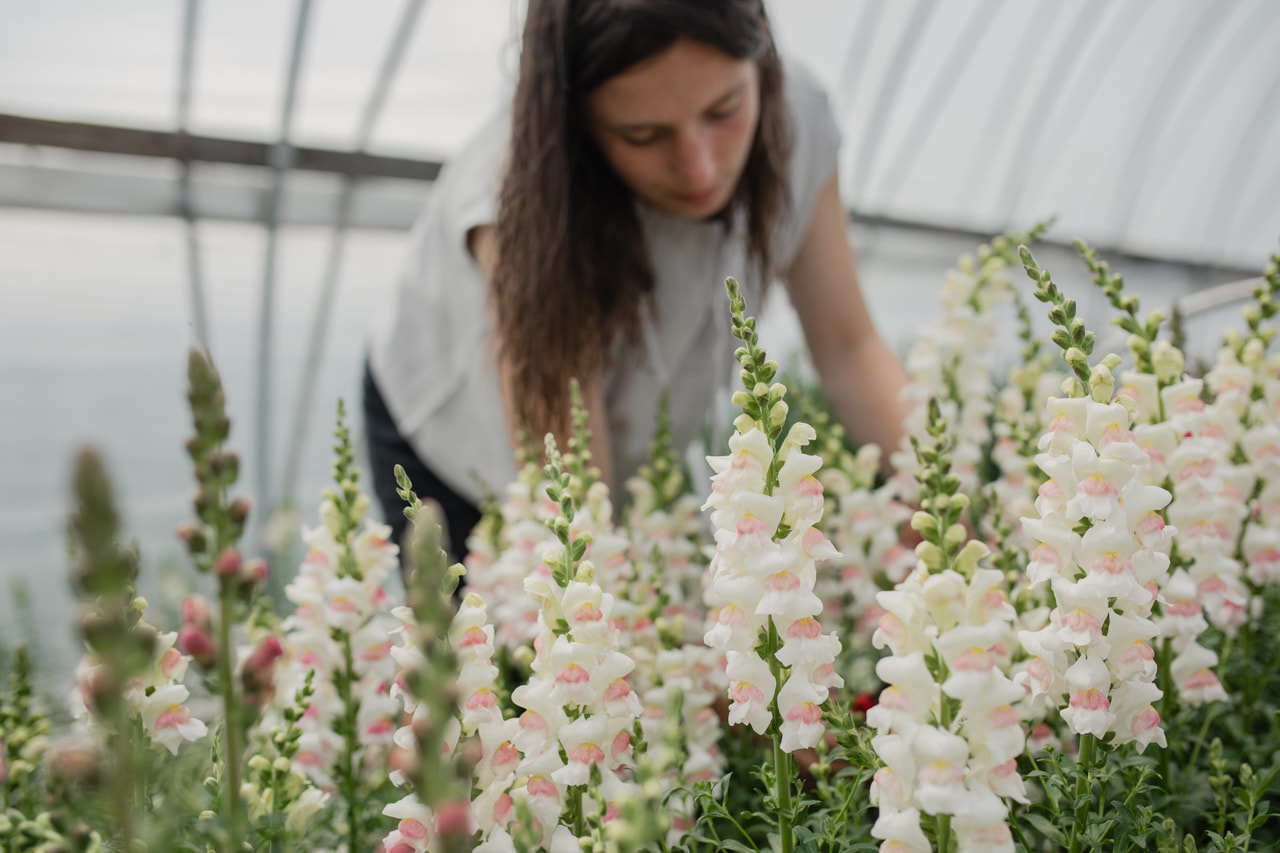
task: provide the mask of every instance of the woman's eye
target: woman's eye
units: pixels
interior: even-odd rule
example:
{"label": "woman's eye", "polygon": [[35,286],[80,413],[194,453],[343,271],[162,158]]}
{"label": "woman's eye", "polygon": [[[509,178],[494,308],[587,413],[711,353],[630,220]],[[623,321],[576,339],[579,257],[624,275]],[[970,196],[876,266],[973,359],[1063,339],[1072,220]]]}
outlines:
{"label": "woman's eye", "polygon": [[652,144],[658,140],[660,133],[656,132],[648,132],[624,134],[621,139],[627,144],[636,147],[644,147]]}
{"label": "woman's eye", "polygon": [[734,116],[740,108],[741,103],[741,99],[736,99],[729,104],[717,107],[711,110],[707,113],[708,117],[713,120],[725,120]]}

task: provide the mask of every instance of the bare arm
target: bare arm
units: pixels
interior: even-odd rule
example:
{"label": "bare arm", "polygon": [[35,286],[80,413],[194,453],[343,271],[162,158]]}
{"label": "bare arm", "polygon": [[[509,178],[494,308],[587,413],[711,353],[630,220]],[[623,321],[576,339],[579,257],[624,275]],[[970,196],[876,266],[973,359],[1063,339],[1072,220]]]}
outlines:
{"label": "bare arm", "polygon": [[800,320],[813,361],[825,393],[856,444],[875,442],[884,452],[884,464],[899,442],[908,406],[898,395],[908,380],[900,362],[875,329],[859,287],[854,253],[848,241],[846,219],[839,195],[837,174],[833,174],[821,193],[802,246],[786,275],[789,296]]}
{"label": "bare arm", "polygon": [[[588,412],[588,428],[591,434],[590,449],[593,463],[599,468],[603,482],[613,491],[613,463],[608,432],[602,376],[598,373],[592,377],[579,377],[584,403]],[[468,248],[477,265],[487,278],[491,277],[497,261],[497,243],[493,226],[480,226],[470,230],[467,235]],[[514,449],[516,430],[514,398],[508,370],[505,365],[499,364],[500,381],[506,412],[508,432]],[[567,446],[569,435],[565,432],[556,431],[556,446],[563,451]],[[534,436],[538,448],[542,447],[541,436]]]}

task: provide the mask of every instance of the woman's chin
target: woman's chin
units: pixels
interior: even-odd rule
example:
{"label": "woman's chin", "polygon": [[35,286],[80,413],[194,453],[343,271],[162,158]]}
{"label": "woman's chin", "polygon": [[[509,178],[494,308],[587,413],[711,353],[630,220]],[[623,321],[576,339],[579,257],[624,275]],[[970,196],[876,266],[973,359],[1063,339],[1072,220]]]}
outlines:
{"label": "woman's chin", "polygon": [[724,193],[714,190],[701,195],[687,196],[669,196],[660,207],[667,213],[688,220],[701,221],[713,218],[722,212],[729,200]]}

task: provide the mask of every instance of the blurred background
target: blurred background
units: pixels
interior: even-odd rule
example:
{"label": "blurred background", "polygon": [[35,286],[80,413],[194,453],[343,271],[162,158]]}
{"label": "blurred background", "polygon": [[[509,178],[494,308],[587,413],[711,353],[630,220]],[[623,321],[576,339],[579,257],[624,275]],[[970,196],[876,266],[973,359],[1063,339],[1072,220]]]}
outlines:
{"label": "blurred background", "polygon": [[[521,0],[40,0],[0,0],[0,635],[35,635],[48,674],[64,672],[72,660],[65,530],[72,454],[88,442],[105,452],[128,531],[144,554],[142,590],[162,608],[189,582],[174,526],[188,516],[192,485],[182,444],[190,428],[184,401],[186,350],[195,343],[209,348],[224,378],[246,494],[258,521],[245,550],[294,541],[300,522],[311,523],[329,472],[332,425],[341,398],[359,440],[359,386],[368,322],[397,275],[409,227],[431,191],[431,178],[512,90],[523,7]],[[1150,309],[1183,299],[1194,315],[1189,332],[1208,355],[1278,241],[1280,217],[1280,5],[1268,0],[771,0],[769,12],[782,51],[825,83],[842,126],[841,180],[866,295],[881,331],[901,350],[930,315],[947,266],[995,233],[1058,216],[1040,258],[1100,331],[1109,311],[1069,247],[1076,236],[1095,244]],[[785,303],[767,311],[766,343],[777,356],[803,346]]]}

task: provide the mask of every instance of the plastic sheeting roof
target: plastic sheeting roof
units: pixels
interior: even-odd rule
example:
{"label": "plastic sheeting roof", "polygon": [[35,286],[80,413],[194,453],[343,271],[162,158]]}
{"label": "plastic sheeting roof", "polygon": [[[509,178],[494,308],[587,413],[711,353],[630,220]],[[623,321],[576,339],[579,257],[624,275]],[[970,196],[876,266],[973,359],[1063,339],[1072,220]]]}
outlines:
{"label": "plastic sheeting roof", "polygon": [[[847,200],[856,212],[949,227],[994,231],[1057,214],[1057,233],[1082,236],[1103,246],[1172,259],[1259,269],[1280,235],[1280,11],[1273,0],[1065,0],[1033,2],[1014,0],[771,0],[770,13],[782,50],[808,65],[829,88],[846,136],[841,175]],[[183,4],[156,0],[0,2],[0,113],[165,129],[176,128]],[[368,146],[371,152],[446,159],[510,89],[523,4],[517,0],[431,0],[421,14]],[[290,44],[302,3],[219,0],[199,4],[189,127],[193,133],[273,141],[279,133]],[[308,16],[292,137],[295,144],[348,149],[355,144],[358,122],[404,4],[316,0]],[[0,156],[29,163],[38,156],[0,151]]]}

